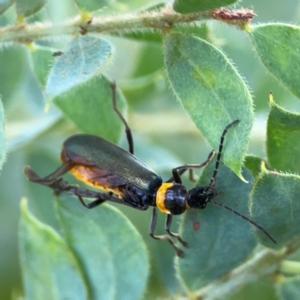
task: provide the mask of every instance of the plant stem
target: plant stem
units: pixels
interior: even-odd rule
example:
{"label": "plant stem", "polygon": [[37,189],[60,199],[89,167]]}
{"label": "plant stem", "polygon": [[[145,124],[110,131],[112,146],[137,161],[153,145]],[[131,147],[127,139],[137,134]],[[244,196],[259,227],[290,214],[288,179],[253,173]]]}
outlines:
{"label": "plant stem", "polygon": [[231,294],[235,293],[245,285],[255,281],[264,276],[270,274],[274,273],[277,267],[277,263],[282,259],[283,254],[268,249],[261,252],[256,255],[250,260],[238,268],[233,271],[225,278],[218,280],[215,282],[200,290],[197,294],[198,298],[207,300],[220,299],[227,299]]}
{"label": "plant stem", "polygon": [[171,30],[175,25],[193,23],[210,19],[216,19],[238,27],[243,29],[252,19],[256,15],[250,10],[237,10],[231,11],[224,8],[187,14],[184,15],[177,13],[170,8],[164,8],[158,11],[155,10],[129,14],[123,14],[110,16],[90,17],[87,21],[87,17],[77,16],[65,22],[53,24],[49,22],[29,24],[26,23],[0,28],[0,43],[18,42],[19,43],[29,43],[37,39],[44,39],[56,37],[60,37],[66,35],[75,35],[89,33],[119,34],[143,31],[156,30],[163,32]]}
{"label": "plant stem", "polygon": [[279,270],[281,261],[287,256],[300,248],[300,237],[296,236],[282,249],[278,251],[266,249],[256,254],[253,258],[215,282],[201,289],[197,293],[197,299],[213,300],[222,299],[226,299],[246,285],[260,279],[261,277],[275,275]]}

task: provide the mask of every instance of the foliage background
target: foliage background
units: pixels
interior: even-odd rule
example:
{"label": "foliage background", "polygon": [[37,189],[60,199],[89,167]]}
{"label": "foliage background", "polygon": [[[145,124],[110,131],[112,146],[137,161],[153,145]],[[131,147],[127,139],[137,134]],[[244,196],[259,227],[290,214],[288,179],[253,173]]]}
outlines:
{"label": "foliage background", "polygon": [[[40,174],[46,175],[59,165],[60,147],[65,138],[77,130],[71,122],[65,119],[56,120],[51,113],[44,113],[45,102],[39,87],[31,73],[26,58],[19,47],[3,47],[0,53],[0,89],[6,116],[6,132],[8,156],[1,173],[0,184],[1,195],[0,208],[0,295],[2,299],[8,299],[13,291],[17,294],[21,289],[20,269],[18,257],[17,234],[21,197],[25,195],[28,199],[30,209],[37,218],[59,230],[53,207],[53,197],[50,190],[28,182],[22,172],[23,166],[29,165]],[[136,148],[136,155],[165,178],[170,176],[169,172],[172,167],[190,162],[200,162],[205,159],[210,148],[203,140],[195,127],[172,94],[164,78],[162,50],[158,45],[142,43],[118,37],[109,37],[116,49],[114,62],[106,73],[111,78],[115,79],[125,95],[129,105],[128,114],[128,121],[133,131]],[[264,139],[266,118],[269,110],[268,95],[271,89],[277,103],[290,110],[300,111],[300,103],[293,95],[280,86],[260,63],[246,34],[236,29],[214,21],[208,22],[215,41],[234,63],[247,82],[252,92],[255,105],[255,119],[250,144],[249,153],[265,157]],[[172,269],[173,253],[167,245],[155,241],[148,237],[148,229],[151,211],[141,212],[123,207],[119,207],[137,227],[147,244],[151,258],[152,272],[145,298],[166,297],[176,291]],[[270,1],[246,0],[242,2],[243,7],[253,8],[256,14],[253,23],[266,22],[276,20],[299,25],[300,11],[299,1],[294,0],[284,1]],[[231,299],[254,299],[277,299],[267,280],[260,282],[247,287]],[[65,9],[54,9],[60,5],[46,7],[40,12],[44,19],[63,19],[77,12],[70,1],[65,1]],[[138,9],[152,1],[129,1],[118,5],[118,9],[128,10]],[[0,26],[6,25],[9,19],[14,17],[13,6],[0,19]],[[9,86],[9,76],[20,78],[16,86]],[[163,217],[158,227],[163,231]]]}

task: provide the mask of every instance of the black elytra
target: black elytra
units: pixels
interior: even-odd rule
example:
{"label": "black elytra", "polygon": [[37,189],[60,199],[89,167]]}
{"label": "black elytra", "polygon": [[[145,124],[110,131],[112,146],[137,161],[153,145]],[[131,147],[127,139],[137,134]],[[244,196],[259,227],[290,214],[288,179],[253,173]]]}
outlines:
{"label": "black elytra", "polygon": [[[150,168],[133,155],[134,151],[134,145],[131,130],[126,121],[117,107],[116,94],[116,83],[111,83],[113,109],[123,122],[129,147],[129,152],[100,137],[86,134],[77,134],[70,137],[63,143],[61,155],[62,165],[54,172],[43,178],[39,176],[27,165],[24,170],[28,179],[33,182],[50,187],[57,194],[63,191],[67,191],[71,194],[77,196],[80,202],[87,208],[91,209],[105,202],[110,201],[141,210],[145,210],[152,206],[153,210],[149,232],[151,237],[158,240],[167,240],[175,250],[178,256],[182,257],[185,253],[175,244],[176,240],[184,246],[188,248],[188,243],[182,240],[179,234],[171,232],[172,217],[183,213],[188,209],[204,209],[208,203],[212,203],[230,211],[246,220],[259,229],[275,243],[277,243],[264,228],[252,220],[229,207],[214,200],[217,195],[215,185],[225,136],[229,128],[237,124],[240,120],[235,120],[226,126],[221,136],[214,171],[208,186],[197,186],[187,191],[181,180],[181,175],[189,169],[190,177],[193,169],[199,169],[207,165],[214,155],[214,151],[210,152],[207,159],[202,164],[189,164],[177,167],[172,169],[172,177],[165,182]],[[70,184],[60,177],[68,171],[78,179],[89,185],[101,189],[101,192],[83,188]],[[157,221],[157,209],[166,214],[166,221],[165,226],[167,235],[154,235]],[[82,198],[91,198],[97,199],[87,204]]]}

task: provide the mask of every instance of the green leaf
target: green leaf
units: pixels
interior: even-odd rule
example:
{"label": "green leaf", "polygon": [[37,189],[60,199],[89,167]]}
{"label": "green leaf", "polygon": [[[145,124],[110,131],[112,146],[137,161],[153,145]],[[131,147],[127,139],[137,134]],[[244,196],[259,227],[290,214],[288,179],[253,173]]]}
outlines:
{"label": "green leaf", "polygon": [[164,62],[163,55],[161,51],[161,46],[156,44],[148,43],[144,45],[144,47],[139,51],[139,55],[136,60],[136,64],[131,76],[138,79],[141,83],[144,77],[147,84],[151,83],[149,82],[151,77],[151,75],[155,77],[154,73],[163,69]]}
{"label": "green leaf", "polygon": [[41,9],[47,2],[47,0],[16,0],[16,10],[18,15],[26,17],[31,15],[35,13]]}
{"label": "green leaf", "polygon": [[126,33],[122,34],[122,37],[139,41],[142,41],[156,43],[161,43],[162,41],[162,36],[160,33],[156,32],[150,32],[144,31],[146,32],[138,32]]}
{"label": "green leaf", "polygon": [[272,169],[295,173],[300,173],[300,158],[299,154],[300,144],[300,114],[288,112],[271,100],[270,103],[271,108],[268,119],[267,126],[267,151],[268,161]]}
{"label": "green leaf", "polygon": [[86,288],[78,265],[72,253],[58,234],[51,228],[41,223],[31,215],[27,208],[26,200],[22,200],[21,207],[21,217],[19,235],[19,245],[22,269],[23,273],[23,284],[25,292],[25,298],[32,300],[47,299],[51,300],[58,299],[86,299]]}
{"label": "green leaf", "polygon": [[255,156],[253,156],[247,155],[245,159],[245,164],[244,162],[245,167],[251,171],[253,177],[255,178],[260,174],[261,170],[261,163],[263,160],[262,158]]}
{"label": "green leaf", "polygon": [[181,25],[177,26],[174,28],[172,30],[173,33],[182,33],[182,34],[195,36],[201,38],[205,40],[208,40],[209,38],[209,29],[206,23],[201,23],[203,24],[196,24],[196,26],[187,26]]}
{"label": "green leaf", "polygon": [[150,2],[140,9],[139,8],[139,13],[142,13],[152,11],[157,11],[165,7],[166,5],[165,1],[163,0],[158,0],[160,1],[156,1],[153,3]]}
{"label": "green leaf", "polygon": [[41,85],[43,88],[46,84],[46,82],[48,74],[50,70],[50,68],[54,63],[55,58],[54,60],[53,54],[55,50],[52,48],[45,47],[38,45],[33,44],[30,48],[30,55],[32,68],[35,75],[38,81]]}
{"label": "green leaf", "polygon": [[221,135],[225,127],[231,122],[237,119],[241,120],[239,124],[230,129],[225,139],[225,146],[223,160],[227,166],[231,168],[238,176],[242,176],[240,172],[249,139],[251,126],[253,121],[253,109],[251,96],[246,85],[236,70],[222,52],[212,45],[205,41],[198,38],[176,34],[166,35],[165,42],[165,57],[168,76],[172,87],[176,95],[186,111],[203,135],[214,149],[218,149]]}
{"label": "green leaf", "polygon": [[56,62],[49,76],[46,88],[46,93],[48,97],[52,98],[77,87],[79,85],[90,80],[102,72],[112,57],[112,45],[106,40],[89,36],[80,36],[73,40],[69,46],[62,55],[58,57]]}
{"label": "green leaf", "polygon": [[144,244],[139,234],[130,222],[116,209],[104,204],[94,209],[90,210],[84,208],[76,198],[64,195],[59,198],[57,203],[57,207],[59,218],[63,228],[65,237],[70,246],[78,258],[83,269],[89,285],[90,294],[92,299],[127,299],[132,300],[141,298],[146,284],[149,269],[147,252]]}
{"label": "green leaf", "polygon": [[[180,226],[180,233],[183,239],[189,243],[189,249],[185,251],[186,255],[184,259],[178,259],[176,263],[180,277],[184,284],[191,292],[195,291],[218,278],[244,262],[253,250],[256,245],[255,239],[250,224],[246,221],[225,209],[209,204],[205,210],[191,210],[186,213]],[[221,163],[216,182],[216,190],[219,194],[215,200],[234,209],[245,216],[249,216],[248,207],[248,199],[252,184],[254,180],[251,174],[247,169],[243,169],[243,176],[250,182],[247,184],[243,182],[231,171]],[[204,170],[199,181],[199,185],[204,186],[208,186],[215,166],[215,159]]]}
{"label": "green leaf", "polygon": [[173,7],[175,11],[183,14],[195,12],[200,11],[210,10],[211,9],[229,5],[234,3],[238,1],[236,0],[212,0],[214,1],[208,0],[175,0]]}
{"label": "green leaf", "polygon": [[242,287],[241,285],[241,290],[236,291],[232,290],[235,293],[227,299],[230,300],[251,300],[255,299],[266,300],[280,300],[276,296],[276,294],[273,282],[267,277],[265,278],[260,278],[257,280],[248,284],[247,284]]}
{"label": "green leaf", "polygon": [[15,124],[10,124],[10,129],[7,133],[7,152],[11,152],[21,148],[28,144],[51,128],[61,117],[61,115],[58,110],[54,111],[54,110],[50,113],[44,114],[40,114],[40,116],[36,118],[31,118],[30,121],[26,118],[24,121],[20,121]]}
{"label": "green leaf", "polygon": [[[54,102],[63,112],[67,116],[76,124],[79,129],[86,133],[91,134],[98,135],[113,142],[117,142],[124,127],[124,125],[113,109],[112,102],[112,91],[109,82],[107,78],[98,76],[98,77],[90,81],[84,85],[77,86],[68,92],[54,98]],[[125,110],[125,99],[119,89],[117,89],[117,98],[118,108],[121,112]]]}
{"label": "green leaf", "polygon": [[74,0],[74,1],[80,10],[86,12],[90,12],[101,9],[102,8],[109,4],[109,3],[113,1],[110,0]]}
{"label": "green leaf", "polygon": [[300,282],[300,276],[295,276],[295,277],[283,279],[283,281],[278,284],[277,285],[277,292],[280,298],[280,299],[285,300],[299,299],[300,297],[300,288],[299,290]]}
{"label": "green leaf", "polygon": [[0,88],[2,99],[4,106],[17,90],[23,78],[25,71],[27,67],[26,62],[27,58],[25,48],[19,47],[10,47],[1,49],[0,54],[0,60],[1,64],[0,73]]}
{"label": "green leaf", "polygon": [[297,79],[300,71],[300,27],[284,24],[277,23],[275,24],[266,24],[253,27],[250,33],[251,40],[257,52],[263,63],[274,76],[288,89],[300,99],[300,86]]}
{"label": "green leaf", "polygon": [[0,0],[0,14],[1,14],[11,6],[14,2],[14,0]]}
{"label": "green leaf", "polygon": [[[99,76],[110,59],[112,49],[110,43],[105,40],[86,36],[81,36],[73,41],[68,48],[62,55],[58,57],[48,79],[46,90],[48,95],[63,112],[67,116],[77,125],[79,129],[86,133],[98,135],[115,142],[119,139],[120,133],[123,126],[119,118],[113,110],[111,101],[112,95],[111,89],[107,79]],[[118,107],[120,111],[124,110],[124,106],[125,100],[119,90],[117,90]]]}
{"label": "green leaf", "polygon": [[256,230],[256,234],[262,244],[268,247],[278,249],[280,248],[294,236],[300,233],[300,229],[299,225],[300,219],[300,204],[299,199],[300,181],[300,177],[292,174],[283,174],[266,170],[263,164],[262,167],[262,172],[256,180],[251,191],[250,204],[250,209],[251,215],[254,221],[262,225],[272,236],[277,242],[277,244],[275,244],[262,234]]}
{"label": "green leaf", "polygon": [[[180,33],[188,35],[190,35],[202,38],[207,40],[209,37],[209,30],[206,24],[203,24],[205,23],[195,26],[189,27],[182,25],[176,25],[176,27],[172,28],[172,33]],[[163,39],[162,34],[159,32],[149,32],[145,31],[147,32],[140,32],[126,33],[121,36],[124,37],[129,38],[131,39],[141,41],[156,43],[162,43]]]}
{"label": "green leaf", "polygon": [[0,170],[1,170],[6,157],[6,149],[5,132],[5,117],[3,105],[1,99],[1,95],[0,97]]}

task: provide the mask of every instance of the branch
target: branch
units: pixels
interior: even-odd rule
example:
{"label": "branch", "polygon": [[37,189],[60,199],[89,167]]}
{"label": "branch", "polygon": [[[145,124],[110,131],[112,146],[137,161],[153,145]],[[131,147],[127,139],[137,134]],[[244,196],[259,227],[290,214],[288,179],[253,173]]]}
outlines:
{"label": "branch", "polygon": [[145,11],[137,13],[108,16],[92,17],[88,18],[79,15],[65,22],[54,24],[49,22],[29,24],[25,23],[20,25],[7,26],[0,29],[0,43],[18,42],[19,43],[29,43],[36,39],[44,39],[56,37],[60,37],[66,35],[75,35],[89,33],[119,34],[132,32],[156,30],[163,32],[168,31],[177,25],[184,24],[211,19],[215,19],[243,29],[250,23],[255,14],[251,10],[243,9],[231,11],[223,8],[187,14],[184,15],[177,13],[170,8],[164,8],[158,11]]}
{"label": "branch", "polygon": [[279,270],[281,261],[290,254],[296,251],[300,248],[300,237],[296,236],[281,250],[277,251],[266,249],[258,253],[251,259],[222,278],[211,284],[203,288],[197,292],[197,299],[213,300],[220,299],[227,299],[231,295],[236,292],[244,286],[261,278],[270,275],[274,275]]}

